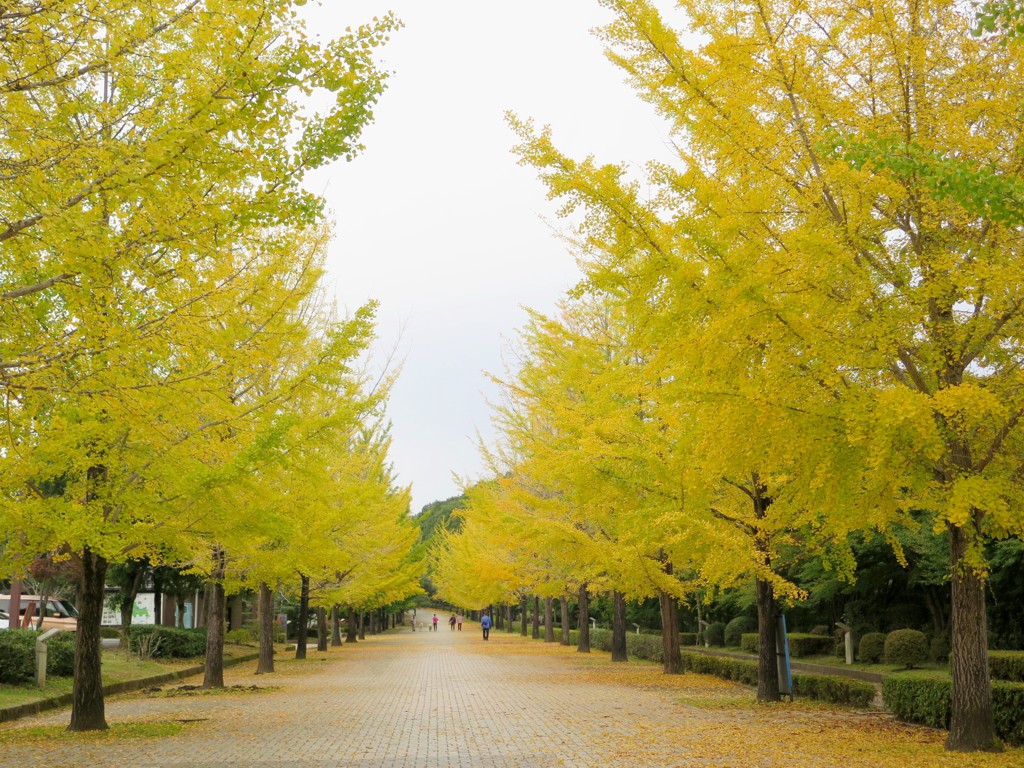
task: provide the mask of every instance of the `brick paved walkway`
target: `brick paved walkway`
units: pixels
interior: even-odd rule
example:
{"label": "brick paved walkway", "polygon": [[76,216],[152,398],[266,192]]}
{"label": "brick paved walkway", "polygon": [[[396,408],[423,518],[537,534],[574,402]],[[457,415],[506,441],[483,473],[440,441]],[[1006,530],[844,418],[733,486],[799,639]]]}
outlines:
{"label": "brick paved walkway", "polygon": [[[632,766],[703,765],[704,760],[684,760],[686,748],[671,737],[675,728],[703,733],[713,720],[720,724],[722,715],[682,705],[664,692],[595,681],[573,657],[537,648],[538,643],[494,630],[485,644],[475,624],[453,633],[444,623],[438,632],[398,630],[300,662],[280,662],[274,676],[253,676],[253,665],[227,670],[227,685],[279,686],[278,690],[256,693],[164,698],[135,693],[107,701],[107,721],[198,719],[176,736],[154,739],[4,746],[0,753],[0,766],[145,766],[211,768],[223,766],[437,768],[528,768],[532,766]],[[9,727],[67,723],[68,710],[16,722]],[[643,755],[621,752],[622,745],[644,743]]]}

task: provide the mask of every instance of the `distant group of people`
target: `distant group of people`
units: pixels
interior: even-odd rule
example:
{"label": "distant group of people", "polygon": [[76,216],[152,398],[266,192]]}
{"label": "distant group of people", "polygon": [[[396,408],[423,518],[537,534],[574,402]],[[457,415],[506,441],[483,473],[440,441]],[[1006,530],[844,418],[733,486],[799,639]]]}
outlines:
{"label": "distant group of people", "polygon": [[[455,631],[457,626],[458,631],[462,631],[463,617],[461,614],[452,614],[449,618],[448,622],[451,630]],[[437,631],[438,629],[439,620],[438,616],[435,612],[432,617],[431,626],[432,631]]]}
{"label": "distant group of people", "polygon": [[[489,640],[489,632],[493,625],[491,618],[488,613],[484,613],[480,621],[484,640]],[[449,626],[451,631],[461,631],[464,619],[461,614],[451,614],[448,620]],[[429,625],[430,631],[438,631],[439,619],[437,613],[434,613]],[[415,631],[415,617],[412,624]]]}

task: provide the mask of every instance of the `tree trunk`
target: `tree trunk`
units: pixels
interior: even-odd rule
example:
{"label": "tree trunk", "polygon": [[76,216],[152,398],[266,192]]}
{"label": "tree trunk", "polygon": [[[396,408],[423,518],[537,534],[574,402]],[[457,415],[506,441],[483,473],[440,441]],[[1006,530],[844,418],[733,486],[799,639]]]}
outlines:
{"label": "tree trunk", "polygon": [[141,587],[146,568],[140,565],[136,571],[126,592],[122,597],[120,611],[122,642],[127,648],[128,630],[131,625],[133,616],[135,600]]}
{"label": "tree trunk", "polygon": [[777,610],[772,583],[761,579],[756,579],[756,600],[758,612],[758,628],[759,640],[757,700],[763,702],[775,702],[780,700],[780,696],[777,665],[777,645],[776,638]]}
{"label": "tree trunk", "polygon": [[570,646],[569,631],[569,607],[568,596],[563,594],[560,600],[561,632],[560,633],[560,644],[566,646]]}
{"label": "tree trunk", "polygon": [[578,598],[578,608],[579,612],[578,623],[578,630],[579,634],[577,652],[584,653],[591,653],[590,632],[589,605],[589,598],[587,588],[587,583],[582,583],[579,589]]}
{"label": "tree trunk", "polygon": [[[678,603],[674,596],[659,590],[659,599],[662,627],[663,655],[663,669],[666,674],[678,674],[683,672],[680,645]],[[666,564],[666,572],[671,574],[671,564]]]}
{"label": "tree trunk", "polygon": [[22,589],[22,579],[11,579],[10,598],[8,609],[8,628],[12,630],[20,628],[21,597]]}
{"label": "tree trunk", "polygon": [[243,620],[243,599],[241,595],[236,595],[232,600],[229,613],[229,626],[231,630],[237,630],[242,628]]}
{"label": "tree trunk", "polygon": [[273,643],[274,635],[273,595],[268,585],[264,582],[260,584],[258,600],[259,638],[259,656],[256,674],[272,673],[274,669],[274,647]]}
{"label": "tree trunk", "polygon": [[528,606],[528,598],[524,595],[521,599],[520,633],[522,637],[527,637]]}
{"label": "tree trunk", "polygon": [[215,552],[216,564],[208,589],[207,633],[203,688],[224,688],[224,671],[223,658],[225,623],[225,610],[226,606],[223,579],[225,568],[225,556],[223,552]]}
{"label": "tree trunk", "polygon": [[695,640],[697,646],[706,645],[705,640],[705,635],[702,606],[703,602],[703,596],[698,592],[696,600],[697,626],[697,630]]}
{"label": "tree trunk", "polygon": [[555,642],[554,628],[553,623],[553,598],[546,596],[544,607],[545,642],[550,643]]}
{"label": "tree trunk", "polygon": [[360,611],[358,615],[358,636],[360,640],[365,640],[365,627],[366,623],[365,618],[365,612]]}
{"label": "tree trunk", "polygon": [[300,599],[297,625],[296,650],[295,659],[307,659],[307,642],[308,620],[309,598],[309,577],[300,573],[301,583]]}
{"label": "tree trunk", "polygon": [[506,632],[511,634],[514,630],[513,623],[513,607],[511,603],[505,605],[506,627]]}
{"label": "tree trunk", "polygon": [[317,629],[318,636],[317,650],[321,652],[328,650],[328,627],[327,610],[319,606],[316,610],[318,628]]}
{"label": "tree trunk", "polygon": [[[990,679],[988,666],[986,613],[983,578],[966,562],[971,544],[969,532],[958,526],[950,525],[948,529],[951,549],[952,573],[952,621],[950,667],[952,682],[951,722],[945,749],[953,751],[997,751],[1001,745],[996,741]],[[975,512],[975,524],[979,515]]]}
{"label": "tree trunk", "polygon": [[348,609],[346,621],[346,643],[353,643],[357,642],[358,632],[356,614],[354,608],[350,607]]}
{"label": "tree trunk", "polygon": [[533,639],[540,639],[540,601],[539,596],[534,595],[533,608],[532,635]]}
{"label": "tree trunk", "polygon": [[72,698],[72,709],[68,731],[107,730],[101,675],[101,650],[100,629],[103,609],[105,580],[107,561],[86,547],[81,555],[82,573],[77,587],[76,604],[79,614],[77,625]]}
{"label": "tree trunk", "polygon": [[331,641],[331,646],[342,646],[342,640],[340,632],[340,627],[341,615],[340,617],[341,605],[335,604],[332,608],[331,614],[332,618]]}
{"label": "tree trunk", "polygon": [[626,610],[624,594],[613,590],[613,620],[612,625],[611,658],[612,662],[623,662],[628,661],[626,634]]}

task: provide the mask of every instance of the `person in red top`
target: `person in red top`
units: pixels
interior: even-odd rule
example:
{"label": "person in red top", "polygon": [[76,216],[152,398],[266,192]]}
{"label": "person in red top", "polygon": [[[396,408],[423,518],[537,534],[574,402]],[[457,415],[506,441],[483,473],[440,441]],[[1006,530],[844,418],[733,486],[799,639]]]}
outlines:
{"label": "person in red top", "polygon": [[438,621],[439,621],[438,617],[436,613],[434,613],[432,619],[432,630],[436,632],[438,628]]}

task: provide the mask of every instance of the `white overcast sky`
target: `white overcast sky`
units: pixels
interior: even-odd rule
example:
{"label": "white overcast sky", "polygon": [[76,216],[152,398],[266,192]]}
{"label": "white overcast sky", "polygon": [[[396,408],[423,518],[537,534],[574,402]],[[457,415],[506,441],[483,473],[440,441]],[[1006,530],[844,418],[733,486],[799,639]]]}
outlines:
{"label": "white overcast sky", "polygon": [[412,484],[412,511],[461,492],[455,476],[477,481],[484,473],[475,435],[493,439],[488,402],[499,397],[483,372],[503,372],[503,352],[526,319],[522,306],[548,311],[578,277],[575,261],[554,231],[564,225],[533,170],[519,166],[510,150],[516,140],[503,119],[506,109],[552,126],[557,144],[572,156],[594,155],[602,162],[628,162],[640,168],[648,159],[669,157],[662,121],[623,83],[623,74],[604,58],[600,41],[590,31],[611,18],[596,0],[522,0],[502,3],[485,0],[327,0],[306,7],[312,30],[328,37],[392,10],[405,23],[379,55],[393,75],[364,136],[365,151],[351,163],[339,163],[310,177],[309,188],[325,196],[337,227],[329,258],[330,282],[342,311],[351,311],[370,299],[379,300],[377,360],[395,348],[404,365],[388,406],[393,426],[392,461],[402,485]]}

